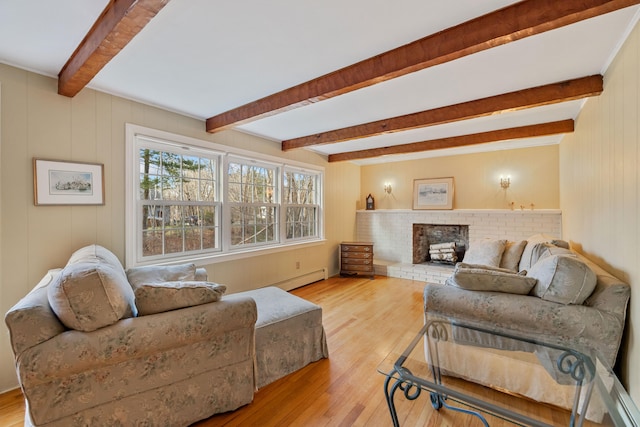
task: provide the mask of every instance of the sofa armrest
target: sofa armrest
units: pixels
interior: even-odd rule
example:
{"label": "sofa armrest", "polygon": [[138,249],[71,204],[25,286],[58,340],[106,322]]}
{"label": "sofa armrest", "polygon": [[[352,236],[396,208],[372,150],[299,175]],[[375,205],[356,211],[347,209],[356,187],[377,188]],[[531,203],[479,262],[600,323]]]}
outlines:
{"label": "sofa armrest", "polygon": [[64,332],[66,328],[60,321],[49,305],[47,293],[47,287],[62,270],[56,269],[48,272],[34,288],[34,289],[11,308],[5,315],[5,323],[9,331],[13,353],[16,358],[25,350],[48,340]]}
{"label": "sofa armrest", "polygon": [[249,330],[252,337],[257,315],[257,310],[254,300],[248,297],[220,301],[157,314],[122,320],[113,325],[90,332],[84,332],[72,330],[65,332],[22,353],[17,361],[20,380],[23,385],[27,381],[30,387],[50,380],[84,372],[99,366],[104,367],[139,358],[202,341],[211,340],[235,330]]}
{"label": "sofa armrest", "polygon": [[585,305],[566,305],[543,300],[534,296],[509,294],[494,292],[470,291],[450,286],[427,284],[424,290],[424,309],[426,315],[434,314],[457,319],[480,325],[488,329],[517,333],[523,333],[531,337],[562,345],[574,346],[578,349],[590,350],[595,349],[613,366],[620,343],[624,325],[617,316]]}

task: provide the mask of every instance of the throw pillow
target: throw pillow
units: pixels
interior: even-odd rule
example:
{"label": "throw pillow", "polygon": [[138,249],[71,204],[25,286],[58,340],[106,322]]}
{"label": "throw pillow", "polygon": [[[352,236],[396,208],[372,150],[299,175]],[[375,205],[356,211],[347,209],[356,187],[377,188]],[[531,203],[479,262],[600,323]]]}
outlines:
{"label": "throw pillow", "polygon": [[115,323],[121,319],[135,316],[137,312],[134,302],[134,293],[123,272],[109,264],[91,261],[83,262],[76,260],[72,264],[68,264],[48,288],[48,299],[52,309],[64,325],[69,328],[87,332],[95,330]]}
{"label": "throw pillow", "polygon": [[489,291],[516,294],[527,295],[536,284],[536,279],[515,273],[505,269],[488,269],[481,266],[473,265],[467,265],[460,263],[456,267],[452,276],[447,280],[447,284],[474,291]]}
{"label": "throw pillow", "polygon": [[105,263],[110,265],[117,270],[124,272],[122,265],[117,257],[109,250],[99,245],[93,244],[79,249],[72,254],[68,260],[67,265],[82,262],[88,262]]}
{"label": "throw pillow", "polygon": [[519,242],[507,241],[499,266],[517,273],[519,264],[522,254],[527,243],[528,242],[524,240]]}
{"label": "throw pillow", "polygon": [[180,281],[192,281],[196,280],[196,265],[191,263],[169,266],[156,266],[158,265],[129,268],[126,272],[128,280],[134,289],[140,284],[149,283],[171,282]]}
{"label": "throw pillow", "polygon": [[553,255],[561,255],[576,256],[576,254],[567,248],[559,247],[551,243],[538,243],[532,248],[531,255],[531,266],[535,265],[539,261]]}
{"label": "throw pillow", "polygon": [[527,276],[537,279],[537,283],[531,293],[545,300],[565,304],[583,304],[586,299],[591,295],[596,286],[597,279],[596,275],[586,263],[574,256],[563,254],[561,255],[552,255],[539,261],[528,271]]}
{"label": "throw pillow", "polygon": [[485,239],[471,242],[463,258],[463,262],[469,264],[474,264],[485,265],[495,267],[499,267],[500,263],[506,244],[506,240]]}
{"label": "throw pillow", "polygon": [[533,255],[533,251],[536,245],[540,243],[548,243],[555,239],[554,237],[549,235],[543,234],[537,234],[528,238],[520,260],[518,271],[527,270],[535,263],[532,259]]}
{"label": "throw pillow", "polygon": [[135,301],[140,315],[147,315],[219,301],[226,290],[226,286],[210,282],[184,281],[172,281],[174,282],[153,283],[139,284],[135,290]]}

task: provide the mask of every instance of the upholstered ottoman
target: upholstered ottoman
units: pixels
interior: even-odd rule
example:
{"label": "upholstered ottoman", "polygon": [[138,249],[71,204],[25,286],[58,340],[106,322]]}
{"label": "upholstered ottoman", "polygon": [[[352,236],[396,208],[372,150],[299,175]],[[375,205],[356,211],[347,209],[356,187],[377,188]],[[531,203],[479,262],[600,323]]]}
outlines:
{"label": "upholstered ottoman", "polygon": [[226,298],[231,298],[235,295],[249,296],[255,300],[257,307],[257,317],[255,338],[256,346],[257,371],[256,376],[256,387],[260,388],[302,368],[312,362],[328,357],[328,352],[325,333],[322,323],[322,311],[321,307],[276,287],[269,287],[230,295]]}

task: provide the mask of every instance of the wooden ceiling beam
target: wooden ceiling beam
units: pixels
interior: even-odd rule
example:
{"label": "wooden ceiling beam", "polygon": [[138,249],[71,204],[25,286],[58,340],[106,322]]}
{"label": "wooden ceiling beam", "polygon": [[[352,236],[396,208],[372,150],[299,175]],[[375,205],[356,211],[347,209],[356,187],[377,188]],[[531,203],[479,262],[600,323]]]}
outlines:
{"label": "wooden ceiling beam", "polygon": [[244,123],[273,115],[379,83],[488,49],[634,5],[639,4],[640,0],[525,0],[431,35],[400,47],[383,53],[306,82],[209,118],[206,122],[206,130],[213,133]]}
{"label": "wooden ceiling beam", "polygon": [[327,157],[329,162],[347,161],[388,155],[413,153],[493,142],[545,136],[574,132],[574,121],[571,119],[566,120],[533,125],[511,128],[458,136],[405,144],[387,147],[332,154]]}
{"label": "wooden ceiling beam", "polygon": [[103,67],[124,48],[170,0],[111,0],[82,41],[68,60],[58,75],[58,94],[69,97],[73,97],[88,84]]}
{"label": "wooden ceiling beam", "polygon": [[333,143],[437,125],[519,110],[574,100],[591,96],[599,95],[603,89],[603,78],[601,74],[522,90],[415,113],[325,132],[298,138],[282,141],[282,151],[322,144]]}

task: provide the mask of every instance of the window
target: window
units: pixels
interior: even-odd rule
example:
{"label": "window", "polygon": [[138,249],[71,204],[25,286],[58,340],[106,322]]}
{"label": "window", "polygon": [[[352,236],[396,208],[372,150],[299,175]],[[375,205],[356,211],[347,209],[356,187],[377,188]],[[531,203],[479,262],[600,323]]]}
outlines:
{"label": "window", "polygon": [[256,245],[273,243],[278,241],[278,217],[279,209],[276,180],[277,170],[275,166],[258,165],[252,162],[233,159],[229,161],[227,170],[228,188],[227,192],[230,215],[231,238],[230,243],[232,247]]}
{"label": "window", "polygon": [[283,201],[285,212],[285,217],[286,239],[302,239],[316,237],[318,236],[318,224],[320,207],[318,194],[319,190],[319,175],[315,173],[303,171],[297,171],[285,169],[283,184]]}
{"label": "window", "polygon": [[138,150],[139,186],[138,208],[141,224],[140,249],[142,258],[152,259],[170,254],[181,254],[220,250],[220,203],[218,193],[218,179],[219,159],[214,153],[195,155],[184,149],[175,148],[160,150],[154,148],[157,144],[142,141]]}
{"label": "window", "polygon": [[148,264],[205,260],[201,264],[212,262],[216,259],[235,258],[249,255],[257,250],[269,250],[321,240],[323,236],[322,223],[322,168],[295,162],[282,163],[282,159],[241,150],[132,125],[127,125],[127,161],[130,166],[127,172],[126,267]]}

